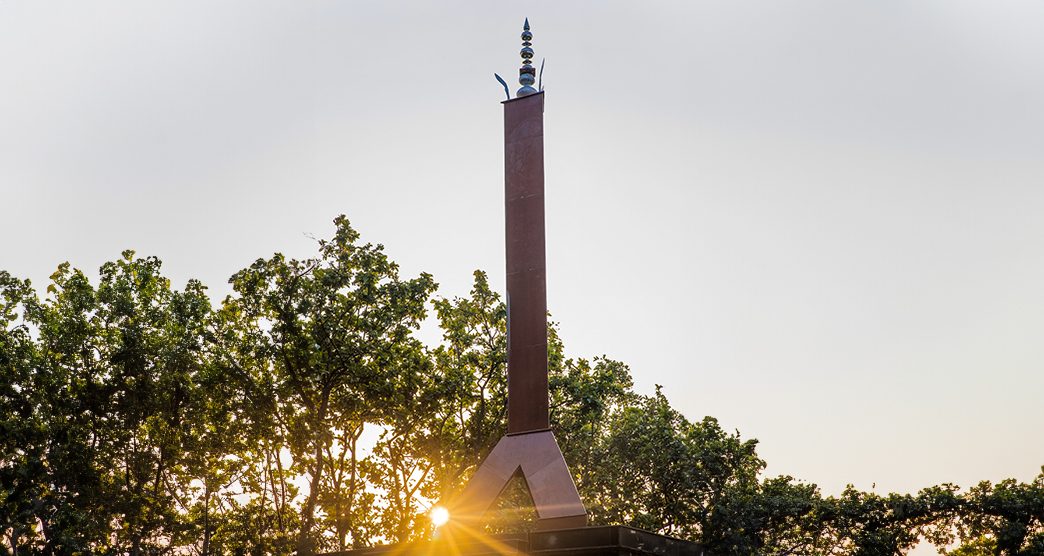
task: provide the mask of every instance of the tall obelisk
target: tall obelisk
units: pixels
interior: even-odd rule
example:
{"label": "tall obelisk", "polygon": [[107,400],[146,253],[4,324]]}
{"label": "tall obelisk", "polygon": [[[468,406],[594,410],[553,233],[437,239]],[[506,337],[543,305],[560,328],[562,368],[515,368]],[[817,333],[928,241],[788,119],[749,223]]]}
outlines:
{"label": "tall obelisk", "polygon": [[516,98],[504,102],[506,265],[508,322],[508,435],[548,429],[550,425],[548,412],[547,325],[544,196],[543,116],[544,94],[533,88],[532,50],[527,39],[531,37],[527,20],[523,34],[523,65],[520,69],[520,81],[523,85]]}
{"label": "tall obelisk", "polygon": [[544,93],[533,87],[536,79],[531,42],[532,36],[527,19],[523,31],[522,66],[519,71],[520,88],[515,98],[504,101],[505,143],[505,200],[508,327],[508,416],[507,433],[487,456],[455,503],[447,504],[455,520],[474,522],[489,508],[514,476],[521,475],[529,489],[539,518],[538,527],[544,529],[586,526],[586,513],[561,451],[550,428],[549,413],[544,203],[543,120]]}

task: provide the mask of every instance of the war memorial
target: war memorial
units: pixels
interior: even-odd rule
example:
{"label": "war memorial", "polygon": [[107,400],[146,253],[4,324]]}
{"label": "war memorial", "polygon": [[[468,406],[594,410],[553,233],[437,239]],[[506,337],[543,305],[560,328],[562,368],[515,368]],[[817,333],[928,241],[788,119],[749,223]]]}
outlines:
{"label": "war memorial", "polygon": [[[587,513],[550,425],[549,412],[545,235],[543,118],[545,95],[533,64],[532,33],[527,19],[523,27],[519,87],[513,99],[505,81],[497,75],[508,99],[504,101],[504,144],[508,362],[507,366],[508,404],[506,433],[485,458],[461,493],[439,503],[435,540],[427,542],[390,545],[333,553],[327,556],[437,556],[531,555],[550,556],[621,556],[653,554],[667,556],[701,556],[705,553],[699,544],[622,525],[588,526]],[[532,532],[489,535],[483,531],[486,513],[515,478],[521,478],[533,501],[537,519]]]}

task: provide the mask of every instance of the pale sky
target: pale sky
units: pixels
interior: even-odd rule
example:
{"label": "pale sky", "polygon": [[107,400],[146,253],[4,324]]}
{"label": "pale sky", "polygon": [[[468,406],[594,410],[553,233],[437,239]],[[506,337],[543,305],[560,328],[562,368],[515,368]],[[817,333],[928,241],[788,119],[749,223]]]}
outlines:
{"label": "pale sky", "polygon": [[407,276],[431,271],[443,296],[465,295],[477,267],[503,292],[502,90],[491,74],[516,77],[521,19],[530,17],[537,59],[545,57],[549,306],[572,356],[606,355],[629,363],[641,393],[659,385],[691,420],[713,414],[725,427],[759,439],[769,474],[790,474],[836,494],[848,483],[881,493],[913,491],[935,483],[1034,478],[1044,461],[1044,6],[1039,0],[600,2],[201,2],[0,2],[0,267],[42,286],[59,262],[67,260],[91,273],[126,248],[161,258],[177,287],[196,276],[220,299],[233,272],[274,251],[301,258],[315,253],[314,238],[331,234],[333,216],[345,212],[367,240],[382,243]]}

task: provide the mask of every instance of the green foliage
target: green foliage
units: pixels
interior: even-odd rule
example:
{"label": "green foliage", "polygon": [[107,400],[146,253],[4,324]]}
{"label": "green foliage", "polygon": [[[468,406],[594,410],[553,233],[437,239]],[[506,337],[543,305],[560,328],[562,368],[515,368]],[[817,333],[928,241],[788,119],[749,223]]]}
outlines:
{"label": "green foliage", "polygon": [[983,482],[972,488],[964,500],[965,505],[960,529],[969,551],[992,547],[993,553],[1016,556],[1044,555],[1044,466],[1042,471],[1032,483],[1020,483],[1010,478],[994,485],[988,482]]}
{"label": "green foliage", "polygon": [[[484,273],[475,271],[471,294],[458,299],[431,298],[437,286],[429,274],[403,279],[380,245],[365,243],[342,215],[313,258],[295,259],[278,254],[258,260],[230,278],[234,293],[214,308],[202,284],[191,280],[179,291],[161,273],[160,260],[128,252],[101,267],[96,283],[64,262],[40,296],[30,283],[0,270],[0,554],[304,554],[428,538],[433,533],[425,512],[434,501],[459,491],[506,428],[506,310]],[[702,541],[710,554],[897,555],[925,539],[958,555],[1044,556],[1044,471],[1032,482],[982,483],[962,493],[954,484],[927,488],[914,495],[865,493],[850,487],[837,497],[824,497],[816,486],[787,476],[764,478],[756,441],[725,430],[713,417],[692,422],[674,408],[659,387],[650,397],[635,393],[628,366],[605,357],[569,358],[555,324],[549,327],[550,420],[594,523],[619,523]],[[489,517],[489,531],[527,530],[535,517],[523,482],[509,488]],[[431,306],[444,336],[439,346],[425,347],[414,336]]]}
{"label": "green foliage", "polygon": [[503,433],[507,407],[506,354],[506,308],[499,295],[491,290],[486,274],[476,270],[470,298],[436,300],[434,304],[445,341],[432,352],[435,365],[445,384],[450,402],[439,409],[442,418],[437,451],[437,476],[441,487],[438,498],[451,493],[462,487],[466,471],[480,463],[482,455],[490,450]]}
{"label": "green foliage", "polygon": [[[366,423],[385,423],[394,415],[410,414],[401,407],[410,404],[428,366],[422,345],[411,335],[425,316],[426,302],[436,286],[429,274],[405,281],[399,278],[397,265],[388,259],[380,245],[358,244],[359,235],[343,216],[335,220],[336,232],[332,239],[320,241],[318,257],[304,260],[288,259],[279,254],[259,260],[230,279],[236,294],[225,301],[230,313],[240,318],[243,364],[256,364],[254,380],[270,403],[269,437],[277,440],[268,456],[278,462],[287,451],[292,459],[291,471],[309,478],[302,504],[296,546],[299,553],[309,553],[326,544],[314,525],[321,515],[337,515],[337,548],[346,546],[346,536],[362,535],[362,513],[370,511],[351,472],[360,470],[359,453],[353,447]],[[286,478],[278,488],[282,496]]]}
{"label": "green foliage", "polygon": [[600,464],[588,467],[585,497],[596,523],[627,523],[641,528],[684,537],[703,537],[706,541],[722,534],[715,526],[713,511],[718,505],[757,483],[757,475],[764,464],[755,454],[756,441],[742,441],[737,434],[728,434],[710,417],[694,424],[672,408],[658,386],[655,396],[635,397],[633,402],[621,406],[609,417],[604,434],[596,436],[594,460]]}
{"label": "green foliage", "polygon": [[46,442],[46,434],[35,406],[33,391],[34,371],[39,355],[24,314],[26,310],[35,307],[37,300],[28,281],[18,280],[5,271],[0,271],[0,518],[10,546],[37,547],[34,516],[42,499],[44,484],[44,470],[41,452]]}
{"label": "green foliage", "polygon": [[968,540],[955,549],[951,551],[945,553],[952,556],[992,556],[997,553],[997,543],[993,538],[984,536],[977,538]]}
{"label": "green foliage", "polygon": [[[128,250],[121,259],[103,265],[98,288],[92,287],[84,275],[63,263],[53,275],[47,299],[40,303],[27,291],[28,283],[12,281],[5,273],[3,282],[7,322],[20,305],[23,324],[4,332],[4,381],[15,380],[4,397],[22,421],[14,437],[18,444],[9,452],[20,456],[4,463],[3,473],[14,472],[11,492],[17,494],[10,545],[50,553],[96,552],[140,554],[164,547],[184,529],[171,485],[181,484],[186,450],[185,433],[194,419],[189,410],[194,393],[194,378],[203,366],[202,338],[211,310],[203,287],[194,281],[178,292],[159,274],[160,264],[156,258],[137,258]],[[38,331],[33,347],[28,346],[30,326]]]}

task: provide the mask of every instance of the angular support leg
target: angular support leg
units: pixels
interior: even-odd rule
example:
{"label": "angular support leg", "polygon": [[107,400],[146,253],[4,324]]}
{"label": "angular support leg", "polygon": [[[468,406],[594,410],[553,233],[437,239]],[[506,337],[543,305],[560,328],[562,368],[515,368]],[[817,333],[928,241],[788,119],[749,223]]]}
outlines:
{"label": "angular support leg", "polygon": [[502,493],[514,475],[520,472],[528,487],[539,519],[536,527],[543,529],[581,527],[586,525],[587,513],[576,488],[561,451],[550,430],[503,436],[483,462],[457,500],[447,506],[454,520],[473,523],[478,521]]}

